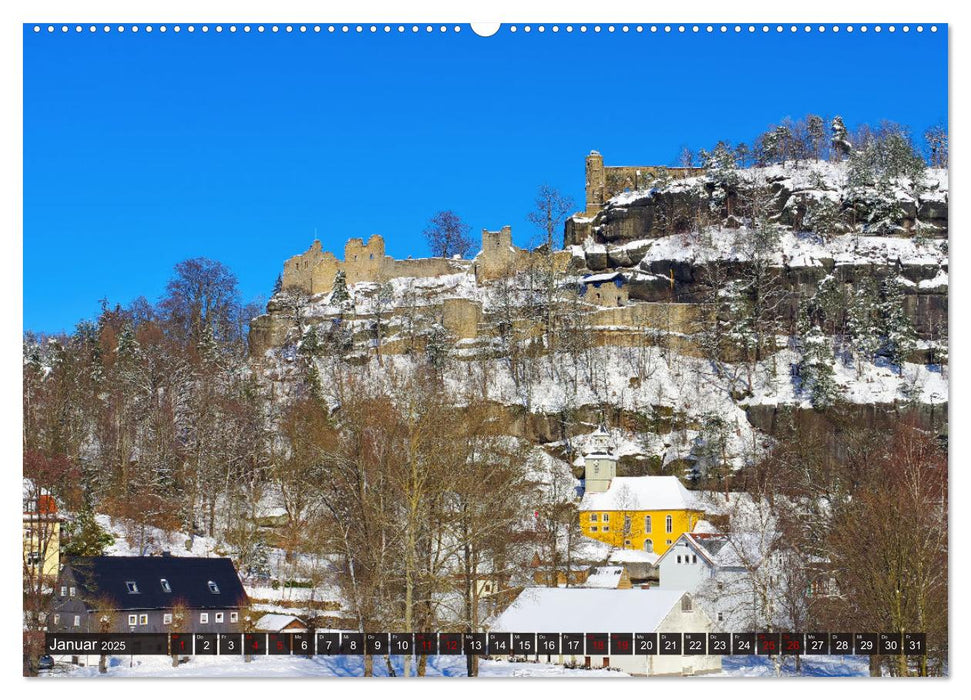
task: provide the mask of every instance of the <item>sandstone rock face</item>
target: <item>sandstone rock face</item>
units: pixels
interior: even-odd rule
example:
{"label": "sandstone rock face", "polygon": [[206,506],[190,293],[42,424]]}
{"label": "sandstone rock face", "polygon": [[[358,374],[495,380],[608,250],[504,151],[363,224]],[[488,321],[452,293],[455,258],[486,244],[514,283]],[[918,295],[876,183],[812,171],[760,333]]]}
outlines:
{"label": "sandstone rock face", "polygon": [[[737,192],[699,177],[654,189],[623,193],[604,203],[599,209],[587,211],[568,220],[564,232],[564,246],[580,245],[588,236],[598,243],[622,244],[632,241],[656,238],[697,228],[700,216],[714,215],[726,228],[739,225],[734,213],[748,194],[743,184]],[[777,222],[788,227],[801,228],[810,208],[824,197],[836,202],[849,226],[864,229],[868,219],[878,208],[878,194],[875,190],[851,191],[828,181],[814,181],[811,185],[784,174],[769,174],[763,183],[771,194],[770,213]],[[900,231],[908,232],[922,229],[924,235],[946,239],[948,227],[948,192],[935,187],[923,191],[916,200],[902,190],[896,193],[897,219],[893,222]]]}

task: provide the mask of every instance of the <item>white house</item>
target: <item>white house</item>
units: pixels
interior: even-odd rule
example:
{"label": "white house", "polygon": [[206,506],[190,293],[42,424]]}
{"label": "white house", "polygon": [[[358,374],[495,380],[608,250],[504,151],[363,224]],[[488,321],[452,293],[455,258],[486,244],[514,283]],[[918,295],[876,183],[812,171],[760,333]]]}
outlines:
{"label": "white house", "polygon": [[[489,632],[552,633],[602,633],[707,632],[715,630],[711,619],[686,592],[654,589],[526,588],[493,623]],[[560,654],[555,662],[563,664],[568,661],[590,667],[613,667],[634,675],[693,675],[721,671],[721,657],[702,655],[645,655],[583,656]]]}
{"label": "white house", "polygon": [[724,559],[720,554],[728,544],[728,536],[723,534],[691,532],[682,534],[674,543],[658,560],[659,585],[660,589],[695,591],[706,580],[716,575]]}
{"label": "white house", "polygon": [[694,532],[683,534],[657,562],[659,577],[659,588],[663,590],[683,590],[692,593],[699,606],[704,608],[720,630],[735,631],[743,629],[751,618],[752,596],[752,586],[736,541],[725,534],[706,532]]}

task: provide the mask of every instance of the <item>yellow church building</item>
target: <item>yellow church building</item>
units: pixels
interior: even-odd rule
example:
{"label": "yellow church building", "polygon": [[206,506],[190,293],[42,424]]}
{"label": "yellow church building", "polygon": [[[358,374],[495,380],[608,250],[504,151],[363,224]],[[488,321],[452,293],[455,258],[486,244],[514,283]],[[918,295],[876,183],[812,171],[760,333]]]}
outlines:
{"label": "yellow church building", "polygon": [[591,450],[581,458],[584,468],[585,484],[584,493],[579,508],[580,528],[584,535],[621,549],[636,549],[661,556],[684,533],[692,531],[704,514],[694,497],[675,476],[616,477],[617,458],[610,449],[608,433],[601,427],[593,436]]}

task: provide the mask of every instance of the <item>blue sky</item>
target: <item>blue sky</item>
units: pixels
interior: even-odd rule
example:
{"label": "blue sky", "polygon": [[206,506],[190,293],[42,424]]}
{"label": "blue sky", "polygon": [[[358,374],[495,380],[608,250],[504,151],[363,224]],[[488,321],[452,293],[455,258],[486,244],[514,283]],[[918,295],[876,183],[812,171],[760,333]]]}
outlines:
{"label": "blue sky", "polygon": [[527,245],[536,233],[526,220],[537,186],[547,182],[583,202],[583,156],[599,149],[608,164],[673,164],[682,145],[709,147],[718,140],[747,141],[786,116],[842,114],[849,126],[888,119],[910,125],[916,134],[947,119],[947,32],[943,25],[937,33],[685,33],[508,33],[481,39],[465,27],[461,33],[249,33],[36,33],[24,28],[24,328],[49,332],[72,329],[79,319],[95,317],[102,297],[124,305],[140,295],[156,301],[177,261],[198,255],[219,259],[238,275],[244,300],[269,294],[286,258],[307,249],[315,236],[340,255],[346,238],[383,234],[391,256],[427,255],[421,231],[436,210],[453,209],[477,231],[511,224],[517,244]]}

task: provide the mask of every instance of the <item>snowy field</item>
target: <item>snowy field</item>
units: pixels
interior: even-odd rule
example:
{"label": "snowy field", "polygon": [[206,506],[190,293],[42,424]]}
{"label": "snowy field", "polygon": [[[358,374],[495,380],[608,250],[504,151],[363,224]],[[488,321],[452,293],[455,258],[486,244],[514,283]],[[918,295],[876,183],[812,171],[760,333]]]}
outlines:
{"label": "snowy field", "polygon": [[[130,657],[111,657],[107,677],[260,677],[277,678],[300,677],[359,677],[363,675],[363,658],[358,656],[310,657],[258,657],[248,664],[242,657],[194,657],[177,668],[172,668],[170,657],[134,657],[134,666]],[[624,672],[599,669],[570,669],[555,664],[480,660],[480,677],[627,677]],[[787,657],[778,675],[784,676],[838,677],[869,676],[867,657],[849,656],[804,657],[801,670],[797,673],[792,659]],[[777,669],[769,658],[757,656],[723,657],[723,672],[704,677],[777,677]],[[427,676],[466,676],[465,656],[429,656]],[[59,664],[55,669],[41,675],[67,677],[99,677],[96,657],[90,656],[88,666],[80,667]],[[389,676],[382,658],[374,663],[374,676]],[[398,676],[402,670],[402,657],[392,657]]]}

